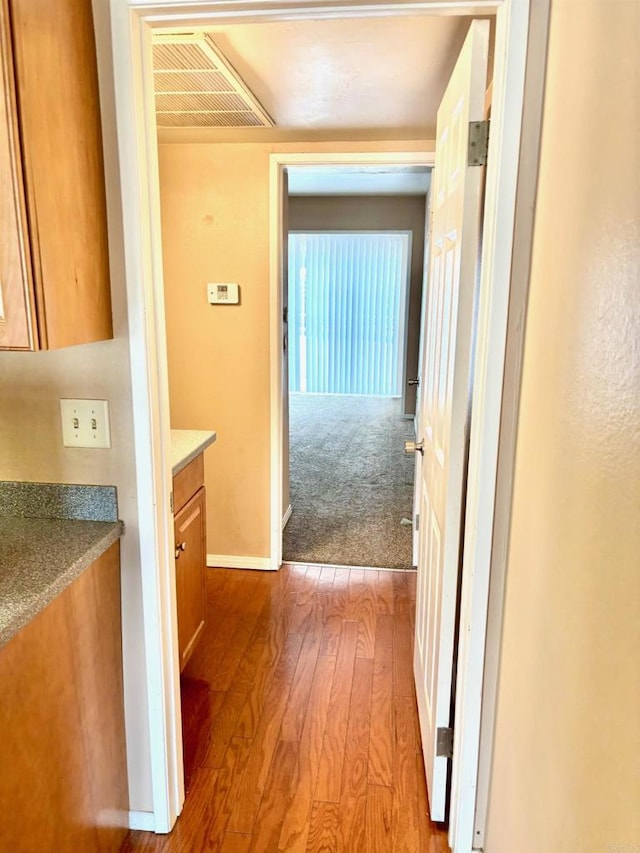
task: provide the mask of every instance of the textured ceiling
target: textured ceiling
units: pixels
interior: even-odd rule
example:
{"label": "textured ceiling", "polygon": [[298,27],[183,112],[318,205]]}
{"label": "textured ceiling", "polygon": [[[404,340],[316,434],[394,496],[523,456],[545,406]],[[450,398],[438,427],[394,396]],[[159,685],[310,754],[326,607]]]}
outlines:
{"label": "textured ceiling", "polygon": [[348,130],[396,130],[403,132],[430,133],[435,126],[437,107],[467,31],[470,18],[432,15],[379,18],[281,22],[214,27],[206,29],[209,37],[281,130],[315,131]]}

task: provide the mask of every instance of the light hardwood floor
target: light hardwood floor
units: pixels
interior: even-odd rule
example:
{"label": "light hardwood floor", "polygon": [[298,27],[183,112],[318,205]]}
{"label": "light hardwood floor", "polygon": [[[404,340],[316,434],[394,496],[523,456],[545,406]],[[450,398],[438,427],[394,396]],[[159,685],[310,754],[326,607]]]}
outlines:
{"label": "light hardwood floor", "polygon": [[169,837],[130,831],[122,852],[220,851],[224,853],[287,851],[366,851],[372,853],[447,853],[446,832],[429,821],[412,670],[412,647],[416,574],[284,565],[279,573],[213,569],[207,571],[208,617],[203,637],[181,679],[187,796],[183,812]]}

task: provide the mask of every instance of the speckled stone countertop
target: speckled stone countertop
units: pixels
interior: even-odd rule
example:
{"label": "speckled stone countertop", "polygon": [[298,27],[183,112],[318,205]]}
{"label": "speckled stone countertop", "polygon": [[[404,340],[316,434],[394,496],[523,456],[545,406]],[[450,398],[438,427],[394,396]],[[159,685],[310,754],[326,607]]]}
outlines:
{"label": "speckled stone countertop", "polygon": [[186,467],[190,462],[204,451],[209,446],[216,441],[217,436],[216,432],[211,431],[193,430],[183,430],[171,429],[171,440],[172,444],[171,453],[172,472],[174,476]]}
{"label": "speckled stone countertop", "polygon": [[125,526],[117,519],[117,498],[115,487],[38,483],[19,483],[1,481],[0,486],[0,647],[4,644],[39,613],[122,535]]}
{"label": "speckled stone countertop", "polygon": [[102,522],[73,520],[0,517],[0,645],[4,644],[43,609],[121,536],[123,529],[122,522]]}
{"label": "speckled stone countertop", "polygon": [[118,521],[116,487],[101,485],[86,485],[9,481],[0,481],[0,516],[14,516],[28,518],[54,518],[99,521]]}

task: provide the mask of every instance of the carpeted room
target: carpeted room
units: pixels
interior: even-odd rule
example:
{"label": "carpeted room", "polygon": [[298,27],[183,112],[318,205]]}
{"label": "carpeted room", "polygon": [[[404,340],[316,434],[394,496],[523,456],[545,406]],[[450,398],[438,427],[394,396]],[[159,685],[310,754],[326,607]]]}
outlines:
{"label": "carpeted room", "polygon": [[401,417],[400,398],[342,395],[290,394],[290,482],[292,514],[283,534],[283,554],[286,561],[408,569],[412,566],[412,526],[401,521],[412,517],[414,459],[403,454],[404,441],[413,438],[413,421]]}
{"label": "carpeted room", "polygon": [[[368,172],[361,167],[337,173],[298,167],[289,170],[288,310],[289,461],[291,515],[283,532],[283,559],[295,562],[411,569],[414,459],[404,455],[404,441],[413,439],[416,387],[406,381],[417,376],[424,253],[425,213],[429,175],[425,170]],[[310,188],[339,191],[357,179],[379,194],[360,195],[310,194]],[[410,179],[414,193],[402,195],[384,192]]]}

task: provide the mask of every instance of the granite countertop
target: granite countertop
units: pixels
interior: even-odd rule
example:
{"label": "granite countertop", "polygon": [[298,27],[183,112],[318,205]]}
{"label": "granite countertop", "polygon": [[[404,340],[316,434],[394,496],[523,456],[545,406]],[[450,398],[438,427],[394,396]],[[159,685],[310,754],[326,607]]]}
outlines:
{"label": "granite countertop", "polygon": [[101,486],[11,482],[1,481],[0,486],[0,647],[34,618],[122,535],[125,526],[118,520],[116,489],[111,486]]}
{"label": "granite countertop", "polygon": [[42,519],[11,517],[0,517],[0,646],[5,643],[29,622],[121,536],[124,528],[121,522],[104,522],[58,519]]}
{"label": "granite countertop", "polygon": [[182,470],[216,440],[217,434],[213,431],[171,429],[171,456],[172,472],[174,476]]}

